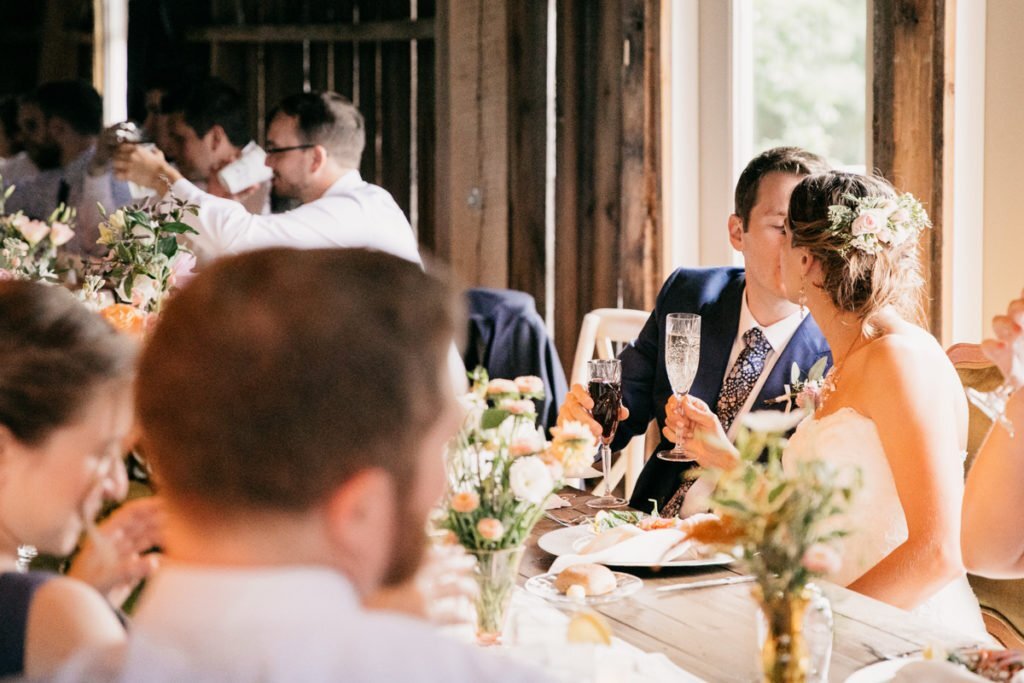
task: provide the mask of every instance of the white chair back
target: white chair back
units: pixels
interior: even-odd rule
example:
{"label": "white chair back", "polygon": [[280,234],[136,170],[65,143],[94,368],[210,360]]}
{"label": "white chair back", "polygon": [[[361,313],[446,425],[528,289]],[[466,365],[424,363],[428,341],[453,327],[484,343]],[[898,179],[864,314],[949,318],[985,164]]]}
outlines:
{"label": "white chair back", "polygon": [[571,383],[585,384],[587,380],[586,371],[586,362],[594,358],[611,359],[616,357],[615,343],[631,343],[639,334],[650,314],[641,310],[625,309],[601,308],[586,314],[582,323],[571,375]]}
{"label": "white chair back", "polygon": [[[615,345],[631,342],[636,339],[651,314],[643,311],[630,309],[601,308],[586,314],[582,323],[571,375],[571,383],[585,385],[588,381],[586,363],[593,358],[610,359],[617,357]],[[595,495],[603,495],[607,489],[613,489],[625,475],[625,487],[626,499],[630,497],[645,460],[646,434],[638,434],[630,441],[609,473],[609,482],[601,481],[594,490]]]}

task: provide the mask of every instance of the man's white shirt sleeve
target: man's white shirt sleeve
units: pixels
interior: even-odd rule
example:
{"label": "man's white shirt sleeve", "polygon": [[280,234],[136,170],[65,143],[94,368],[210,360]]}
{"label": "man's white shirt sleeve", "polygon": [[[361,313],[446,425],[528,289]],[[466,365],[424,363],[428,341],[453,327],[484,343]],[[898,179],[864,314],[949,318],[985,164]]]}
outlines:
{"label": "man's white shirt sleeve", "polygon": [[198,221],[191,221],[200,234],[189,238],[200,262],[226,255],[273,247],[316,248],[368,248],[387,252],[416,263],[421,263],[415,236],[405,216],[389,194],[381,188],[365,183],[354,170],[340,179],[320,198],[288,212],[266,215],[254,215],[236,201],[217,197],[201,191],[185,179],[178,180],[171,188],[173,194],[198,206]]}

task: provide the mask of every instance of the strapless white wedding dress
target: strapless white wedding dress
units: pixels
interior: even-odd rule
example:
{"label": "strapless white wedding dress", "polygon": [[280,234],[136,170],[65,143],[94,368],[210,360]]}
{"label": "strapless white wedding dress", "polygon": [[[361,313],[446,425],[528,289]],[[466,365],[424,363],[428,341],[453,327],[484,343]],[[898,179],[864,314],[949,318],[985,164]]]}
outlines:
{"label": "strapless white wedding dress", "polygon": [[[837,542],[843,560],[841,569],[826,579],[846,587],[878,563],[908,538],[908,528],[891,470],[874,422],[851,408],[843,408],[820,419],[808,418],[799,425],[783,455],[783,467],[792,471],[797,461],[815,459],[828,461],[854,476],[855,466],[860,468],[862,482],[848,511],[833,521],[837,528],[849,530],[851,534]],[[958,631],[981,638],[987,638],[978,603],[964,574],[948,584],[912,612]],[[948,465],[963,470],[963,457],[951,461]]]}

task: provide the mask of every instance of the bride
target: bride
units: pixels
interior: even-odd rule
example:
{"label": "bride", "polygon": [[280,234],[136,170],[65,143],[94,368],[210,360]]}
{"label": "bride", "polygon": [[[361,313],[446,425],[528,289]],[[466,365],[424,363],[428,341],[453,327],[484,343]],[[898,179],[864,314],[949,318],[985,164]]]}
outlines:
{"label": "bride", "polygon": [[[985,633],[978,606],[967,582],[959,545],[964,454],[967,436],[967,406],[958,377],[935,338],[912,322],[922,293],[917,247],[919,232],[928,225],[922,206],[908,194],[900,197],[881,179],[848,173],[832,172],[805,178],[792,193],[781,265],[783,281],[791,299],[807,308],[825,335],[835,359],[815,414],[800,425],[782,458],[785,466],[801,459],[817,458],[860,467],[863,484],[843,522],[852,532],[842,543],[843,568],[830,580],[898,607],[933,616],[979,635]],[[728,442],[715,415],[700,400],[687,397],[678,407],[671,401],[666,436],[683,429],[685,447],[702,466],[727,467],[736,461],[736,452],[717,450],[710,444]],[[700,438],[702,431],[716,433],[717,439]]]}

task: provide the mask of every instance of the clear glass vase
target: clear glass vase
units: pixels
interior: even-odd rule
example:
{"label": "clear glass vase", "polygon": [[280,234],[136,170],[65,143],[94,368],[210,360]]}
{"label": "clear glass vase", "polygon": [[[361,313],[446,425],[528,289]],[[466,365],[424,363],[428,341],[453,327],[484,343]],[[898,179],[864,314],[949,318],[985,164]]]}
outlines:
{"label": "clear glass vase", "polygon": [[766,599],[761,587],[754,588],[754,596],[759,606],[758,617],[758,640],[760,648],[763,681],[767,683],[823,683],[827,681],[832,648],[833,618],[830,603],[815,584],[808,584],[795,592],[785,593],[777,590]]}
{"label": "clear glass vase", "polygon": [[475,556],[477,561],[475,576],[479,590],[476,601],[477,623],[476,633],[478,643],[482,645],[500,644],[508,610],[516,583],[519,567],[524,551],[523,545],[512,548],[497,550],[480,550],[468,549],[469,553]]}

